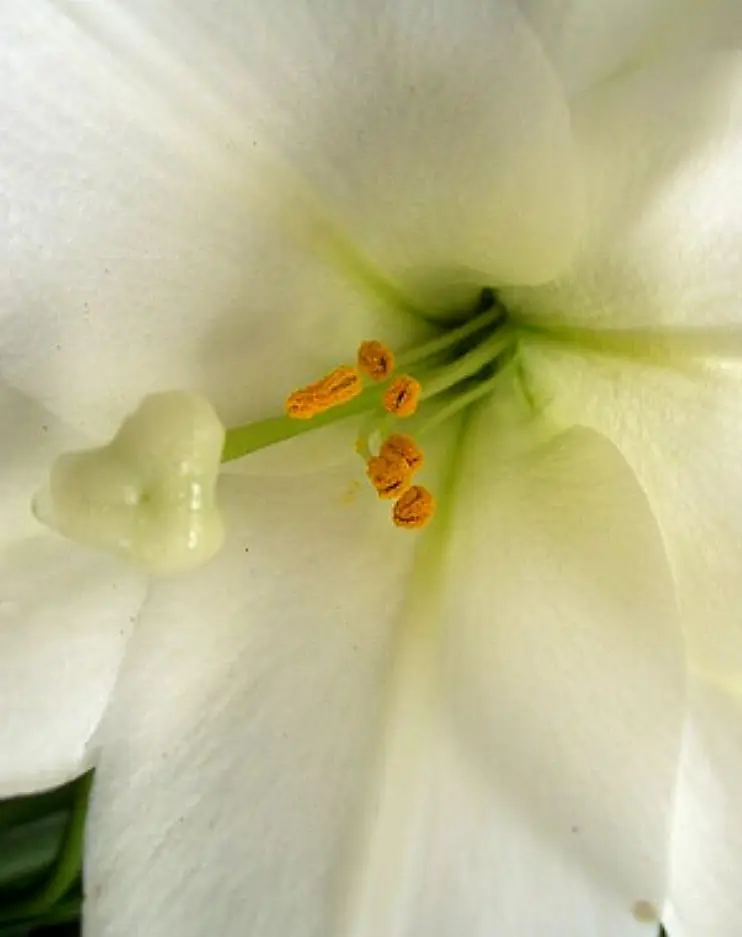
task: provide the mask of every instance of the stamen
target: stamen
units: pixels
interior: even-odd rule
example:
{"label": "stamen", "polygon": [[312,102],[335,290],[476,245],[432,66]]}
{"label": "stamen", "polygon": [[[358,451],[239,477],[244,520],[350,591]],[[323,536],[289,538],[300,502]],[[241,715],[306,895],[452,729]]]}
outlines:
{"label": "stamen", "polygon": [[424,454],[412,437],[400,434],[395,434],[388,437],[381,446],[379,456],[392,461],[402,459],[408,466],[411,474],[422,468],[424,461]]}
{"label": "stamen", "polygon": [[374,340],[362,342],[358,350],[357,361],[358,369],[368,377],[377,382],[385,380],[394,371],[395,359],[393,352],[381,342]]}
{"label": "stamen", "polygon": [[433,496],[425,487],[415,485],[409,488],[399,499],[395,504],[393,511],[393,521],[396,526],[409,529],[418,529],[427,525],[434,515],[436,506]]}
{"label": "stamen", "polygon": [[[361,416],[355,451],[363,458],[368,478],[380,498],[396,501],[391,515],[395,526],[414,529],[426,526],[435,514],[437,504],[430,490],[411,481],[424,464],[424,454],[412,436],[389,432],[393,418],[411,417],[425,400],[424,420],[415,422],[415,433],[428,430],[491,391],[495,377],[503,372],[517,350],[517,331],[507,323],[505,312],[490,291],[485,291],[472,320],[398,356],[378,339],[360,342],[355,366],[341,365],[325,377],[290,394],[284,407],[288,416],[259,423],[261,437],[270,436],[269,444],[305,431],[300,426],[287,430],[283,424],[319,417],[317,423],[324,426],[348,416]],[[236,458],[236,446],[226,448],[227,458]],[[412,367],[418,377],[403,372]],[[252,451],[241,442],[240,452]],[[331,412],[350,404],[342,413]],[[369,387],[368,380],[383,386]],[[379,413],[380,402],[385,412]]]}
{"label": "stamen", "polygon": [[411,478],[412,474],[406,461],[402,458],[392,459],[377,456],[371,458],[367,464],[367,475],[380,498],[387,499],[395,499],[404,494],[410,487]]}
{"label": "stamen", "polygon": [[348,365],[343,365],[336,368],[323,378],[291,393],[286,402],[285,409],[287,415],[295,419],[309,419],[332,408],[346,403],[359,395],[363,389],[361,377],[356,368]]}
{"label": "stamen", "polygon": [[407,417],[415,413],[422,393],[422,386],[415,378],[405,375],[394,379],[383,396],[383,406],[386,411],[398,417]]}

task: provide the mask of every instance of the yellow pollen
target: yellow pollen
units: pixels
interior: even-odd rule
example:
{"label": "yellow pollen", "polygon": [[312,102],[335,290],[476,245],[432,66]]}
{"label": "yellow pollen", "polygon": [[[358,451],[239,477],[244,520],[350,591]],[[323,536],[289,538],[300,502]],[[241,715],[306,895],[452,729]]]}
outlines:
{"label": "yellow pollen", "polygon": [[436,505],[432,494],[424,487],[415,485],[411,487],[396,501],[393,511],[393,521],[396,526],[409,529],[418,529],[427,525],[434,515]]}
{"label": "yellow pollen", "polygon": [[412,437],[400,434],[393,434],[384,441],[379,452],[380,457],[393,460],[400,459],[404,460],[407,464],[411,473],[415,473],[423,467],[424,461],[424,454]]}
{"label": "yellow pollen", "polygon": [[383,398],[383,406],[386,411],[398,417],[406,417],[415,413],[418,405],[422,390],[422,386],[415,378],[408,376],[400,376],[392,381]]}
{"label": "yellow pollen", "polygon": [[367,464],[367,475],[380,498],[387,499],[396,499],[409,489],[412,474],[406,461],[402,458],[390,459],[380,456],[370,458]]}
{"label": "yellow pollen", "polygon": [[363,388],[360,374],[356,368],[348,365],[341,365],[320,380],[290,393],[285,405],[286,414],[295,419],[310,419],[316,415],[337,406],[345,404],[360,394]]}
{"label": "yellow pollen", "polygon": [[362,342],[358,350],[357,361],[358,369],[364,374],[375,381],[382,381],[389,377],[394,370],[395,360],[393,352],[381,342],[374,340]]}

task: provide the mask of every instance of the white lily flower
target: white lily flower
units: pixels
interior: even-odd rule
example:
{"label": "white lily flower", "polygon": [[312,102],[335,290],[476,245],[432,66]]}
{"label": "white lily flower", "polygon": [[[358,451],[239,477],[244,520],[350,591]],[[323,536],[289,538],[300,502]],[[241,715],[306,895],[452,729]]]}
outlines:
{"label": "white lily flower", "polygon": [[[1,181],[6,202],[0,407],[3,413],[0,780],[4,794],[37,789],[97,766],[86,853],[86,932],[97,937],[222,934],[261,937],[491,937],[654,935],[661,917],[674,937],[733,934],[742,929],[739,801],[742,531],[738,365],[726,362],[740,317],[742,62],[733,53],[659,62],[652,55],[671,3],[574,3],[528,1],[356,2],[127,0],[126,4],[10,3],[0,9]],[[200,570],[160,581],[40,528],[28,507],[60,452],[101,445],[143,397],[177,388],[211,399],[234,448],[218,493],[228,537],[219,555]],[[430,320],[472,308],[483,287],[494,287],[508,312],[506,349],[494,324],[453,347],[470,367],[436,409],[425,469],[440,512],[427,532],[398,531],[368,486],[349,492],[358,472],[354,419],[264,449],[266,423],[290,392],[352,356],[361,340],[379,338],[403,355],[431,338]],[[138,470],[151,462],[191,528],[194,486],[209,495],[220,428],[209,416],[206,448],[177,450],[196,476],[171,490],[167,446],[135,443],[102,457],[110,474],[100,490],[128,508],[101,533],[87,494],[68,473],[52,502],[54,524],[91,546],[107,545],[152,565],[146,551],[182,543],[128,510],[148,490]],[[222,530],[210,513],[205,553],[215,550]],[[442,384],[438,369],[424,374],[423,391]],[[458,407],[475,390],[476,407]]]}

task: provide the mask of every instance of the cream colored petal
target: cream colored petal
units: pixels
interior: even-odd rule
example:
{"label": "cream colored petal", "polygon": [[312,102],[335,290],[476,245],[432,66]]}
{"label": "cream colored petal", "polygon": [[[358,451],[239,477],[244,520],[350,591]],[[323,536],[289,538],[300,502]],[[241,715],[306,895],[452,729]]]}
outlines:
{"label": "cream colored petal", "polygon": [[581,838],[590,833],[575,823],[561,837],[553,831],[546,834],[542,824],[507,790],[473,771],[465,748],[450,735],[441,736],[428,769],[430,788],[419,833],[418,852],[422,873],[414,897],[414,911],[403,937],[425,934],[431,937],[458,937],[463,933],[477,937],[541,937],[545,933],[559,937],[658,937],[657,909],[651,891],[620,890],[601,880],[598,870],[580,862]]}
{"label": "cream colored petal", "polygon": [[[408,317],[372,295],[344,271],[335,273],[281,227],[269,227],[255,191],[262,186],[264,162],[235,144],[244,128],[220,112],[206,127],[194,117],[200,97],[178,78],[172,97],[164,93],[147,69],[152,63],[146,32],[139,31],[141,73],[118,60],[104,44],[88,36],[64,4],[10,2],[0,12],[4,54],[0,59],[0,109],[6,120],[0,139],[0,190],[8,208],[0,216],[5,262],[0,288],[3,378],[86,432],[92,440],[105,438],[147,392],[182,387],[207,395],[228,423],[279,412],[285,395],[296,384],[353,355],[359,340],[376,335],[396,343],[411,333]],[[297,201],[292,225],[311,241],[312,222]],[[282,225],[293,199],[288,189],[278,201]],[[113,17],[118,6],[109,4],[94,9]]]}
{"label": "cream colored petal", "polygon": [[589,194],[589,226],[583,251],[568,275],[541,289],[517,292],[509,299],[526,319],[553,325],[619,329],[672,327],[694,331],[719,354],[740,353],[739,331],[742,288],[740,257],[742,227],[737,209],[742,182],[742,58],[730,54],[679,60],[672,64],[643,71],[595,91],[576,112],[576,133],[586,166]]}
{"label": "cream colored petal", "polygon": [[742,617],[740,595],[742,576],[742,478],[740,467],[742,375],[737,366],[669,370],[547,346],[528,351],[529,370],[556,418],[593,427],[612,439],[637,474],[660,525],[676,587],[690,667],[690,711],[686,730],[674,829],[669,928],[673,937],[693,937],[700,933],[734,933],[742,927],[738,897],[742,879],[738,857],[742,834],[742,814],[737,793],[740,768],[740,718],[739,689],[742,672]]}
{"label": "cream colored petal", "polygon": [[739,903],[742,874],[738,857],[742,846],[742,826],[737,795],[738,781],[742,767],[742,703],[739,678],[730,682],[718,681],[713,674],[697,674],[692,684],[692,714],[686,730],[673,845],[673,876],[667,918],[667,928],[672,937],[693,937],[700,933],[735,933],[742,925]]}
{"label": "cream colored petal", "polygon": [[[165,0],[156,4],[137,2],[131,19],[135,36],[146,33],[197,71],[201,83],[234,110],[234,145],[276,151],[302,176],[351,241],[426,311],[493,281],[535,282],[552,277],[570,258],[580,222],[577,173],[567,106],[537,41],[512,0],[450,0],[431,6],[409,0],[399,3],[322,0],[283,0],[269,5],[228,0],[207,9],[197,2],[185,4]],[[91,31],[120,46],[100,15],[85,17]]]}
{"label": "cream colored petal", "polygon": [[[676,775],[685,705],[683,648],[671,580],[656,522],[631,470],[613,445],[593,432],[579,428],[557,435],[498,402],[474,421],[459,480],[460,492],[450,552],[444,666],[448,679],[448,708],[457,745],[440,764],[440,786],[428,816],[437,816],[430,839],[421,847],[431,859],[418,904],[426,933],[572,937],[655,933],[667,890]],[[465,765],[479,777],[473,805],[455,796]],[[457,908],[464,901],[477,910],[475,929],[456,919]],[[649,917],[654,908],[654,927],[636,919]],[[455,757],[463,764],[456,772],[449,766]]]}
{"label": "cream colored petal", "polygon": [[231,537],[216,560],[178,585],[158,584],[143,612],[116,694],[98,738],[100,749],[88,834],[86,929],[92,935],[194,935],[214,930],[224,935],[329,935],[342,896],[340,882],[368,773],[369,758],[390,665],[391,635],[416,539],[391,527],[386,509],[366,487],[348,503],[348,475],[341,471],[303,479],[227,479],[223,493]]}

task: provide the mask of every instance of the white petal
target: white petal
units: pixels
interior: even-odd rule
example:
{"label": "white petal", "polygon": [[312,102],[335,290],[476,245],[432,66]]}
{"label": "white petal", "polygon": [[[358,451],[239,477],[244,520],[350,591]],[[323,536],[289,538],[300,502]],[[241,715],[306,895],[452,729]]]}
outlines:
{"label": "white petal", "polygon": [[[231,141],[245,129],[221,116],[206,128],[192,116],[190,88],[178,85],[175,99],[162,94],[153,78],[122,66],[108,49],[89,38],[59,4],[8,3],[0,11],[0,25],[5,53],[0,59],[0,110],[6,121],[0,140],[0,190],[9,207],[0,216],[0,235],[6,251],[0,293],[3,352],[0,373],[6,380],[99,440],[105,438],[147,392],[182,387],[204,393],[229,423],[277,412],[290,388],[354,353],[357,341],[374,335],[396,342],[410,331],[408,317],[382,305],[347,274],[333,272],[281,230],[268,229],[253,190],[264,179],[256,160]],[[276,207],[286,213],[292,205],[290,191]],[[140,60],[144,69],[150,51],[144,44]],[[296,219],[298,230],[311,223]]]}
{"label": "white petal", "polygon": [[[256,133],[267,134],[333,210],[354,239],[386,271],[391,271],[433,303],[455,286],[497,281],[534,282],[553,276],[570,257],[576,231],[576,176],[566,104],[540,49],[511,0],[445,0],[430,7],[412,0],[392,4],[359,0],[350,3],[314,2],[241,3],[227,0],[206,11],[196,2],[190,27],[181,14],[184,4],[167,3],[156,26],[163,41],[176,24],[201,73],[252,113],[258,110]],[[138,4],[154,22],[152,4]]]}
{"label": "white petal", "polygon": [[737,367],[673,371],[597,356],[590,358],[553,348],[532,349],[527,359],[536,384],[553,403],[555,417],[595,427],[611,438],[637,473],[659,522],[674,577],[692,674],[690,686],[691,705],[678,795],[670,896],[672,937],[694,937],[699,933],[737,933],[742,927],[738,896],[742,881],[738,857],[742,834],[742,813],[738,793],[740,769],[739,690],[742,667],[742,616],[740,596],[742,577],[742,470],[740,466],[742,377]]}
{"label": "white petal", "polygon": [[356,826],[356,812],[368,782],[368,758],[388,674],[390,633],[416,539],[391,527],[386,509],[369,490],[346,504],[346,472],[301,479],[227,479],[224,493],[231,538],[216,561],[176,586],[158,584],[142,615],[114,701],[98,738],[102,747],[91,812],[87,859],[87,927],[89,934],[198,937],[211,930],[226,936],[329,935],[337,904],[348,839]]}
{"label": "white petal", "polygon": [[440,737],[434,759],[428,768],[430,787],[418,848],[423,872],[415,898],[415,911],[404,937],[460,937],[541,937],[545,934],[560,937],[657,937],[657,910],[645,896],[632,904],[597,880],[597,874],[583,868],[577,854],[583,829],[571,827],[563,837],[545,831],[543,825],[529,816],[527,807],[515,804],[512,793],[490,783],[490,778],[477,776],[460,745],[450,736]]}
{"label": "white petal", "polygon": [[[457,773],[443,766],[435,840],[424,847],[433,860],[420,902],[428,915],[420,933],[513,937],[654,934],[657,930],[638,923],[650,904],[661,913],[667,883],[669,842],[684,705],[684,657],[672,586],[657,526],[632,473],[615,448],[596,434],[579,429],[524,447],[519,418],[498,404],[474,424],[459,482],[461,494],[451,552],[446,654],[458,756],[480,775],[482,814],[456,799]],[[474,909],[465,928],[457,917],[458,906]],[[477,827],[486,831],[479,839],[471,835]]]}
{"label": "white petal", "polygon": [[[15,4],[2,27],[9,49],[0,78],[3,110],[11,115],[2,153],[6,190],[13,201],[9,230],[11,283],[2,304],[13,316],[12,356],[3,373],[14,384],[91,427],[107,411],[118,420],[143,392],[182,385],[211,397],[227,422],[280,403],[279,386],[295,372],[300,353],[325,361],[343,354],[350,337],[394,330],[398,312],[380,320],[370,304],[404,302],[381,273],[397,274],[419,295],[445,305],[447,297],[494,279],[534,281],[553,275],[569,257],[575,234],[575,173],[567,109],[537,43],[510,4],[451,3],[432,11],[407,5],[344,4],[341,17],[333,4],[185,4],[128,4],[125,8],[56,4],[72,18]],[[337,276],[285,243],[292,234],[341,269]],[[312,193],[340,225],[335,234],[306,207]],[[243,388],[248,379],[261,390],[246,403]],[[264,229],[266,213],[278,223],[275,238]],[[305,179],[304,189],[288,182],[291,172]],[[375,262],[360,261],[354,243]]]}
{"label": "white petal", "polygon": [[81,773],[91,763],[87,745],[107,704],[130,633],[145,594],[144,578],[103,556],[91,554],[62,539],[43,534],[3,551],[0,561],[0,703],[4,715],[0,724],[0,795],[7,796],[57,785]]}
{"label": "white petal", "polygon": [[0,423],[3,428],[3,461],[0,471],[0,515],[3,521],[0,537],[0,712],[0,797],[62,783],[91,764],[86,747],[106,705],[131,628],[145,595],[144,577],[45,532],[31,516],[30,499],[60,447],[69,445],[72,437],[50,414],[2,387],[0,391]]}
{"label": "white petal", "polygon": [[538,34],[557,72],[572,96],[590,88],[609,78],[623,68],[629,67],[648,43],[654,41],[658,29],[666,26],[669,9],[677,19],[677,0],[613,0],[598,4],[591,0],[518,0],[520,6]]}
{"label": "white petal", "polygon": [[686,731],[680,782],[677,795],[677,816],[673,854],[673,884],[666,922],[670,937],[694,937],[698,934],[735,934],[742,928],[742,914],[739,907],[739,896],[742,885],[742,868],[739,857],[742,846],[742,825],[738,803],[738,781],[742,767],[742,703],[739,680],[727,686],[699,674],[692,685],[692,715]]}
{"label": "white petal", "polygon": [[623,328],[672,325],[698,329],[740,325],[742,285],[739,248],[742,237],[742,220],[736,207],[742,194],[742,56],[720,55],[710,58],[696,58],[633,75],[591,94],[576,115],[577,136],[587,168],[590,216],[584,251],[566,277],[542,289],[520,292],[511,299],[524,316],[543,321]]}

